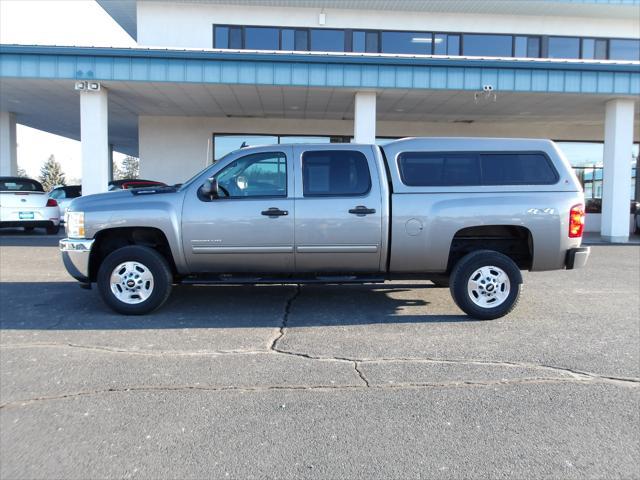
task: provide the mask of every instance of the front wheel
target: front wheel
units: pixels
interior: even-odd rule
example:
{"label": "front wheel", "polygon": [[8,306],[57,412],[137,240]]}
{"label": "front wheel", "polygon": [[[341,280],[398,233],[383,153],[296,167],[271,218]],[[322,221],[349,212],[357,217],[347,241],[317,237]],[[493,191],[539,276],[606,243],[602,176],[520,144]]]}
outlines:
{"label": "front wheel", "polygon": [[487,250],[473,252],[465,256],[457,263],[452,272],[450,289],[453,299],[460,308],[471,317],[484,320],[495,319],[508,314],[514,309],[518,302],[522,287],[522,277],[518,266],[508,257],[498,252]]}
{"label": "front wheel", "polygon": [[134,245],[123,247],[113,252],[106,257],[99,268],[97,279],[97,285],[101,296],[107,305],[118,313],[130,315],[140,315],[150,313],[165,303],[170,294],[172,286],[172,273],[167,261],[162,255],[152,248]]}

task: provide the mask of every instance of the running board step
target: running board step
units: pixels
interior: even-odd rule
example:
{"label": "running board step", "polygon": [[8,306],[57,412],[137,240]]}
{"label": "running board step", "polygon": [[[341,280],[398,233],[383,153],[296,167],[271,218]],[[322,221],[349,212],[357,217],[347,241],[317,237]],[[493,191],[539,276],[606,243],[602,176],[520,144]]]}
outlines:
{"label": "running board step", "polygon": [[178,283],[189,285],[228,284],[351,284],[374,283],[383,283],[386,277],[372,276],[342,275],[328,275],[309,277],[281,277],[234,275],[199,275],[184,278]]}

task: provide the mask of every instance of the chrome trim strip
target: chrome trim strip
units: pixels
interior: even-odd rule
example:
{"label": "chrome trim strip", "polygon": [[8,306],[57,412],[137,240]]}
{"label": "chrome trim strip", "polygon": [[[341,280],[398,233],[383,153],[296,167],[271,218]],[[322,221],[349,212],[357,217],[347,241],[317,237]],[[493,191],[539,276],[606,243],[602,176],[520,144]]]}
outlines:
{"label": "chrome trim strip", "polygon": [[299,253],[377,253],[379,249],[378,245],[324,245],[320,246],[305,245],[296,247],[296,252]]}
{"label": "chrome trim strip", "polygon": [[293,246],[262,246],[254,247],[232,246],[192,246],[192,254],[246,254],[261,253],[259,254],[268,253],[293,253]]}

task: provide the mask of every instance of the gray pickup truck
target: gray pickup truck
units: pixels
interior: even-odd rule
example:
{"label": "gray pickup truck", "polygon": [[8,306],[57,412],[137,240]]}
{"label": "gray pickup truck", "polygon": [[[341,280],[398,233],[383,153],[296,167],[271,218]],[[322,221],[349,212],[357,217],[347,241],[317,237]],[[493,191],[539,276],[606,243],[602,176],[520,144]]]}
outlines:
{"label": "gray pickup truck", "polygon": [[570,166],[553,142],[546,140],[466,138],[408,138],[379,146],[354,144],[280,145],[245,148],[232,152],[179,187],[161,187],[93,195],[74,199],[66,214],[68,237],[60,242],[64,264],[71,275],[87,286],[95,282],[103,299],[113,310],[125,314],[145,314],[161,306],[168,299],[173,284],[269,283],[286,284],[315,283],[365,283],[392,280],[430,280],[438,287],[449,287],[456,304],[470,316],[481,319],[494,319],[509,313],[518,302],[522,283],[521,270],[538,271],[584,267],[590,250],[580,246],[584,222],[583,192]]}

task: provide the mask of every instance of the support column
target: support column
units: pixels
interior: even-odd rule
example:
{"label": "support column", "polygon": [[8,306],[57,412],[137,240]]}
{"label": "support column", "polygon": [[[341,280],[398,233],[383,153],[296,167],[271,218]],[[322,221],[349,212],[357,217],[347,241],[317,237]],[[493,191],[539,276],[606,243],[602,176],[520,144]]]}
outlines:
{"label": "support column", "polygon": [[371,144],[375,144],[376,132],[376,92],[357,92],[355,96],[354,132],[354,140],[356,143]]}
{"label": "support column", "polygon": [[601,233],[604,240],[612,242],[628,242],[629,233],[631,161],[632,157],[634,112],[634,100],[622,99],[615,99],[606,103],[604,145],[603,178],[602,220]]}
{"label": "support column", "polygon": [[82,194],[85,195],[106,192],[108,187],[110,166],[109,159],[108,128],[108,93],[102,86],[99,90],[80,90],[80,96],[82,175]]}
{"label": "support column", "polygon": [[0,112],[0,176],[17,176],[17,147],[15,114],[8,112]]}

